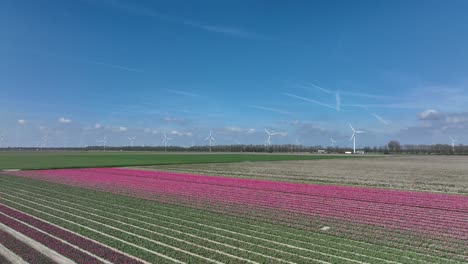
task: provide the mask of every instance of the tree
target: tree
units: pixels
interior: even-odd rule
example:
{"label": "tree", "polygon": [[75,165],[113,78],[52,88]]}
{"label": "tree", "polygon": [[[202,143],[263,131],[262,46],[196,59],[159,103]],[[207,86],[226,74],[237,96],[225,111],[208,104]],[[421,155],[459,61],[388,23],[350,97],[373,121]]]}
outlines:
{"label": "tree", "polygon": [[393,140],[389,142],[388,145],[389,150],[394,153],[399,153],[401,150],[401,146],[399,142],[395,140]]}

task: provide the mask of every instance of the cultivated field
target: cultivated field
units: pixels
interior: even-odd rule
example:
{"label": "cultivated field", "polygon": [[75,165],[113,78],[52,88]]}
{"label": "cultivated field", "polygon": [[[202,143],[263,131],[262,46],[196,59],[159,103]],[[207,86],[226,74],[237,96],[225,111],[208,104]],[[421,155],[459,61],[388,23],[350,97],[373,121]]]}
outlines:
{"label": "cultivated field", "polygon": [[123,152],[107,151],[105,152],[99,151],[5,151],[0,151],[0,170],[5,169],[40,169],[63,168],[102,167],[115,167],[145,165],[172,164],[187,164],[239,162],[244,161],[270,161],[293,160],[312,160],[323,159],[350,158],[350,156],[340,155],[312,155],[308,154],[302,155],[278,154],[245,154],[215,153],[211,154],[203,153],[193,153]]}
{"label": "cultivated field", "polygon": [[[466,179],[462,157],[401,157],[321,160],[315,155],[315,160],[229,163],[127,168],[88,168],[33,170],[0,172],[0,263],[256,263],[466,263],[468,259],[468,196],[440,193],[445,191],[466,193]],[[439,193],[345,186],[354,184],[404,189],[431,190]],[[443,188],[417,182],[427,180],[436,181],[438,172]],[[184,173],[155,171],[155,169],[186,171],[198,173]],[[422,178],[429,170],[433,173],[431,177]],[[464,188],[444,189],[461,184]],[[170,160],[176,160],[177,155],[168,155]],[[453,175],[441,181],[445,174]],[[54,161],[44,160],[49,166]],[[236,177],[215,176],[223,174]],[[410,178],[413,173],[418,180]],[[345,175],[345,169],[352,175]],[[183,162],[183,156],[177,162]]]}
{"label": "cultivated field", "polygon": [[308,183],[351,185],[397,189],[463,194],[468,196],[468,156],[426,156],[398,156],[332,160],[300,161],[256,162],[246,162],[226,164],[193,164],[173,166],[149,166],[142,168],[166,171],[196,173],[208,175],[223,175],[233,177],[262,179]]}

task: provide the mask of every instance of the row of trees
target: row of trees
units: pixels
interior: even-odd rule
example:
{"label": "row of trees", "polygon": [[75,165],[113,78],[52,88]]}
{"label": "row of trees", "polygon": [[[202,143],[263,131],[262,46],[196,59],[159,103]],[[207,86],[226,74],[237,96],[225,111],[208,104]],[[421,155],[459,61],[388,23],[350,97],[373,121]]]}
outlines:
{"label": "row of trees", "polygon": [[[343,153],[353,150],[348,147],[324,147],[319,145],[315,146],[306,146],[289,144],[285,145],[273,145],[269,146],[261,145],[245,145],[239,144],[237,145],[218,145],[210,147],[213,152],[242,152],[265,153],[283,153],[302,152],[315,153],[320,150],[324,150],[329,153]],[[387,145],[376,147],[365,147],[360,149],[365,151],[365,153],[396,154],[468,154],[468,146],[462,145],[458,145],[453,148],[449,145],[445,144],[425,145],[422,144],[418,145],[410,144],[402,145],[397,141],[390,141]],[[119,147],[107,146],[105,150],[114,151],[156,151],[179,152],[209,152],[209,146],[194,146],[190,147],[170,146],[136,146],[132,147],[128,146]],[[23,150],[79,150],[102,151],[105,149],[101,146],[89,146],[85,148],[49,148],[45,149],[37,148],[21,148]],[[18,150],[19,148],[4,148],[0,150]]]}

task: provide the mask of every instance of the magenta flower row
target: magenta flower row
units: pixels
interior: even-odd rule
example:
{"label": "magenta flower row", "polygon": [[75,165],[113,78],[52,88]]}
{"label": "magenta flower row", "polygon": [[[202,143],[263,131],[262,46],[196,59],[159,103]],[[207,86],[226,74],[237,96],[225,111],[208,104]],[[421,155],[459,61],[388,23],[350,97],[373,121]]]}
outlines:
{"label": "magenta flower row", "polygon": [[31,238],[62,255],[71,259],[78,263],[86,264],[85,263],[91,264],[104,263],[97,259],[71,246],[64,243],[59,240],[52,237],[15,220],[0,214],[0,222],[21,233]]}
{"label": "magenta flower row", "polygon": [[97,256],[110,261],[117,264],[123,264],[125,263],[132,264],[141,263],[134,259],[117,252],[111,249],[86,238],[77,235],[70,232],[28,215],[0,204],[0,211],[8,215],[46,232],[47,233],[64,240],[85,250],[92,253]]}
{"label": "magenta flower row", "polygon": [[155,198],[159,200],[170,199],[182,199],[196,203],[221,204],[225,206],[242,206],[253,209],[281,210],[313,216],[338,219],[360,223],[412,231],[429,232],[436,235],[449,238],[468,239],[468,197],[463,196],[354,187],[289,183],[270,181],[207,176],[174,173],[108,168],[99,168],[97,169],[82,169],[27,171],[15,173],[18,175],[76,186],[127,194],[147,198]]}
{"label": "magenta flower row", "polygon": [[4,246],[27,262],[31,264],[52,264],[56,262],[54,262],[36,250],[32,248],[28,245],[17,239],[8,233],[0,230],[0,245]]}

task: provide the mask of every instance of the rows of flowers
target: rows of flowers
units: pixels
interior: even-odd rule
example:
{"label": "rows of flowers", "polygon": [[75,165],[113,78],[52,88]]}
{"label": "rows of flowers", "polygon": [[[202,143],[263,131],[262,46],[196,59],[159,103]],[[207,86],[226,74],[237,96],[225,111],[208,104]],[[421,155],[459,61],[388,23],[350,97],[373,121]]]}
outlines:
{"label": "rows of flowers", "polygon": [[0,212],[1,212],[21,221],[26,223],[47,233],[64,240],[71,244],[77,246],[102,258],[110,261],[117,264],[135,264],[140,262],[134,259],[92,241],[55,226],[33,217],[16,210],[0,204]]}
{"label": "rows of flowers", "polygon": [[[54,262],[36,250],[32,248],[28,245],[17,239],[8,233],[0,230],[0,245],[2,245],[18,256],[25,261],[31,264],[52,264],[56,262]],[[0,258],[0,263],[2,263],[1,260]]]}
{"label": "rows of flowers", "polygon": [[104,263],[97,259],[69,245],[62,242],[61,241],[41,232],[24,224],[6,216],[0,213],[0,222],[21,233],[40,243],[64,256],[75,261],[76,263],[89,264],[97,264]]}
{"label": "rows of flowers", "polygon": [[127,194],[164,201],[180,199],[199,204],[221,204],[225,207],[242,207],[257,210],[268,209],[326,218],[340,219],[358,223],[382,226],[397,229],[429,233],[436,236],[459,239],[463,240],[468,239],[468,197],[462,196],[363,188],[339,186],[314,185],[221,177],[216,177],[174,173],[107,168],[93,169],[51,170],[17,172],[16,175],[36,178],[66,184]]}

